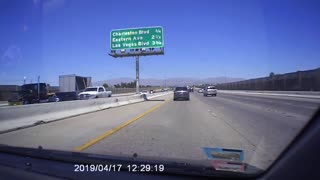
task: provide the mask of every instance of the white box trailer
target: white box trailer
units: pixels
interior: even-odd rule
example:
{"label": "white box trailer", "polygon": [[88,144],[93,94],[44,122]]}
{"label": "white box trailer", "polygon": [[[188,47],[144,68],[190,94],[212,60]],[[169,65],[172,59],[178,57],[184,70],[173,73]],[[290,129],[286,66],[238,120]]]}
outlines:
{"label": "white box trailer", "polygon": [[61,100],[73,100],[77,98],[77,94],[78,94],[84,90],[86,88],[90,86],[92,86],[91,77],[88,77],[78,76],[74,74],[70,74],[72,75],[63,75],[59,76],[59,93],[57,93],[57,94]]}

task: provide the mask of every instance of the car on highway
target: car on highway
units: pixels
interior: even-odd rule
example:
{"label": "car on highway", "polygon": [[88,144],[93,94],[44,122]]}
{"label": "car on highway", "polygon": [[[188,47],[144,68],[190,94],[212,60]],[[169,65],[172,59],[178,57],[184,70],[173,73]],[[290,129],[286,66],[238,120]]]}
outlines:
{"label": "car on highway", "polygon": [[78,98],[77,92],[58,92],[54,94],[59,98],[59,101],[68,101],[77,100]]}
{"label": "car on highway", "polygon": [[48,102],[59,102],[60,101],[59,97],[55,94],[53,94],[48,97]]}
{"label": "car on highway", "polygon": [[92,87],[87,87],[84,91],[84,92],[79,93],[78,97],[80,100],[89,99],[100,98],[111,97],[112,93],[112,91],[106,91],[106,89],[102,86],[94,86]]}
{"label": "car on highway", "polygon": [[141,94],[148,94],[150,92],[148,90],[144,90],[139,93]]}
{"label": "car on highway", "polygon": [[203,93],[203,89],[199,89],[198,92],[199,93]]}
{"label": "car on highway", "polygon": [[203,96],[210,96],[208,95],[212,96],[216,96],[217,94],[217,90],[215,86],[206,86],[203,91]]}
{"label": "car on highway", "polygon": [[188,101],[190,100],[190,96],[189,91],[187,87],[176,87],[174,91],[174,95],[173,100],[175,101],[181,99],[188,100]]}

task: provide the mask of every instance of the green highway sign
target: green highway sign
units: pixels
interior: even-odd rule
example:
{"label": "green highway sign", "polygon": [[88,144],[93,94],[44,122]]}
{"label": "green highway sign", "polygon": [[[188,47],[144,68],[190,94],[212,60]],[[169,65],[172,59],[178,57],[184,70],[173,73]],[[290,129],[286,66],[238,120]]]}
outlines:
{"label": "green highway sign", "polygon": [[110,49],[113,50],[131,49],[150,48],[160,48],[164,46],[163,35],[163,28],[161,27],[145,27],[141,28],[136,28],[124,29],[112,30],[110,33]]}

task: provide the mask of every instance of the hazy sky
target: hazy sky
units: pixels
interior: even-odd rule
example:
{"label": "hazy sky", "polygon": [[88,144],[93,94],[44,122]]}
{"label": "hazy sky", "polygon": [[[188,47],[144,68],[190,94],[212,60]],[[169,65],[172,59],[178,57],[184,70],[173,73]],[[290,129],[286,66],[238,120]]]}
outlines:
{"label": "hazy sky", "polygon": [[24,77],[35,82],[38,75],[42,76],[40,80],[57,86],[59,75],[74,74],[85,76],[90,76],[96,81],[121,77],[135,78],[135,61],[133,57],[129,58],[116,59],[109,56],[110,30],[134,27],[162,26],[164,30],[165,56],[158,56],[140,57],[140,78],[153,78],[190,77],[201,78],[223,76],[246,78],[264,77],[272,71],[276,73],[281,73],[318,68],[320,64],[320,1],[303,0],[299,1],[291,0],[193,0],[180,1],[120,0],[22,0],[0,0],[0,84],[22,84]]}

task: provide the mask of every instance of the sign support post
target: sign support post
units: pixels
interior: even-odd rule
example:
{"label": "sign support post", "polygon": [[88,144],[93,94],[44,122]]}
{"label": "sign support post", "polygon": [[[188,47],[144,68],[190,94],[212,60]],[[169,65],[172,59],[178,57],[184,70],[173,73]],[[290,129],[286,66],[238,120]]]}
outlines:
{"label": "sign support post", "polygon": [[138,94],[140,92],[139,87],[139,57],[137,54],[136,59],[136,93]]}

